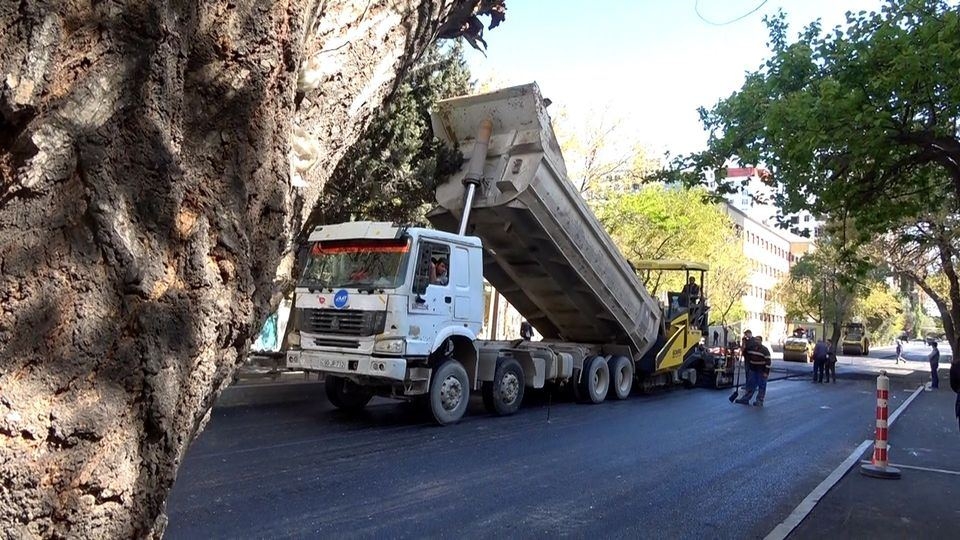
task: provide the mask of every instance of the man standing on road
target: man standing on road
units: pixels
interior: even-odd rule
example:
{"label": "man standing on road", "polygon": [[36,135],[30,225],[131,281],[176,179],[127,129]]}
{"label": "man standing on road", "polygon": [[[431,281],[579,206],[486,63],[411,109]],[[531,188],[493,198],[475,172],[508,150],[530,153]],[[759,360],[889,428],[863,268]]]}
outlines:
{"label": "man standing on road", "polygon": [[836,377],[836,369],[837,359],[835,347],[831,341],[827,341],[827,359],[825,363],[825,382],[831,382],[831,376],[833,384],[837,382]]}
{"label": "man standing on road", "polygon": [[743,397],[734,402],[741,404],[748,404],[755,390],[758,390],[757,398],[753,405],[759,407],[763,406],[766,390],[766,385],[770,370],[771,356],[769,349],[763,345],[761,336],[757,336],[746,343],[744,360],[747,366],[747,383]]}
{"label": "man standing on road", "polygon": [[824,372],[828,358],[828,348],[826,343],[822,339],[815,344],[813,352],[813,383],[820,383],[824,382]]}
{"label": "man standing on road", "polygon": [[931,374],[931,389],[937,389],[939,386],[939,378],[938,374],[940,353],[939,354],[938,346],[936,341],[932,341],[931,344],[933,350],[930,354],[929,359]]}
{"label": "man standing on road", "polygon": [[902,356],[903,342],[899,336],[896,340],[896,359],[895,364],[900,364],[898,363],[902,362],[906,363]]}

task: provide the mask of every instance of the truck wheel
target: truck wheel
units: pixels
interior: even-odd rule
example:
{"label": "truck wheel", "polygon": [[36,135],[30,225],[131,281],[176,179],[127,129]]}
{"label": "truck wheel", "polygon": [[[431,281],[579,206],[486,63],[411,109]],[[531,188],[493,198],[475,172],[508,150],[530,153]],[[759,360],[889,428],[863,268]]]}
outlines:
{"label": "truck wheel", "polygon": [[493,381],[487,381],[482,384],[482,393],[484,405],[488,412],[502,416],[511,415],[518,410],[523,400],[525,385],[523,369],[519,362],[513,358],[502,358],[497,361],[497,366]]}
{"label": "truck wheel", "polygon": [[584,364],[584,371],[582,375],[580,392],[583,402],[597,404],[604,401],[610,385],[610,373],[607,363],[603,357],[595,356],[586,360]]}
{"label": "truck wheel", "polygon": [[623,356],[614,356],[607,362],[612,384],[608,393],[608,397],[619,400],[626,399],[631,393],[634,375],[634,368],[629,359]]}
{"label": "truck wheel", "polygon": [[458,361],[449,358],[435,369],[430,384],[429,399],[430,409],[437,423],[441,425],[446,425],[458,422],[463,416],[468,406],[470,389],[468,377],[466,371]]}
{"label": "truck wheel", "polygon": [[328,375],[325,378],[325,390],[329,401],[337,408],[349,411],[358,411],[363,409],[373,396],[372,390],[359,385],[350,380],[343,377]]}

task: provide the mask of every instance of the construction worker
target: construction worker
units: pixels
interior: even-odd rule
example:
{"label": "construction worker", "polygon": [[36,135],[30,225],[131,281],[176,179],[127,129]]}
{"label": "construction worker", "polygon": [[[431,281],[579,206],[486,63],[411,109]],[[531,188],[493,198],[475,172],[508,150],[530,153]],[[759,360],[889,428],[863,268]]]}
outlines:
{"label": "construction worker", "polygon": [[680,303],[681,307],[688,307],[698,303],[700,294],[700,287],[696,282],[696,278],[691,276],[682,289]]}
{"label": "construction worker", "polygon": [[929,357],[929,361],[931,373],[931,380],[930,389],[938,389],[939,385],[939,374],[938,376],[940,354],[938,349],[938,345],[936,341],[931,341],[932,350]]}
{"label": "construction worker", "polygon": [[521,339],[528,341],[532,340],[533,336],[533,328],[531,324],[526,320],[522,320],[520,327],[520,331]]}
{"label": "construction worker", "polygon": [[895,342],[896,348],[896,360],[895,364],[899,364],[901,361],[905,363],[905,361],[902,355],[903,347],[903,343],[902,338],[898,337]]}
{"label": "construction worker", "polygon": [[747,382],[744,395],[734,402],[741,404],[749,404],[755,390],[758,391],[756,400],[753,405],[759,407],[763,406],[765,397],[767,380],[770,372],[771,354],[768,348],[762,344],[762,336],[756,336],[746,342],[745,355],[745,361],[747,368]]}
{"label": "construction worker", "polygon": [[824,379],[824,373],[828,357],[829,350],[827,345],[822,339],[816,343],[812,354],[814,363],[813,368],[813,383],[822,383]]}
{"label": "construction worker", "polygon": [[831,376],[833,384],[837,382],[836,375],[836,370],[837,358],[835,348],[831,341],[827,341],[828,352],[827,353],[827,359],[825,365],[825,378],[824,382],[831,382]]}

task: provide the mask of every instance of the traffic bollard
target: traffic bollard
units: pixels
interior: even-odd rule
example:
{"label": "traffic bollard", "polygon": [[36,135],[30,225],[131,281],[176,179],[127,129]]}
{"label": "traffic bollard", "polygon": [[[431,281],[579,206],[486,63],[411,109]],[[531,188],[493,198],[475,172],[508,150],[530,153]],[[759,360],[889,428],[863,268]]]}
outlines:
{"label": "traffic bollard", "polygon": [[860,469],[862,474],[872,477],[887,479],[899,479],[901,475],[900,469],[888,465],[888,411],[889,379],[884,371],[877,377],[877,399],[875,440],[873,457],[871,464],[862,464]]}

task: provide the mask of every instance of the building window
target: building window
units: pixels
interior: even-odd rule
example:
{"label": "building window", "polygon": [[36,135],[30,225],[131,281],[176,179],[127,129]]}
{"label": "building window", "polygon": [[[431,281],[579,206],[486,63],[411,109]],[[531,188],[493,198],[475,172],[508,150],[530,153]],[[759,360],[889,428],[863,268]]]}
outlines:
{"label": "building window", "polygon": [[805,222],[809,222],[811,220],[811,216],[809,215],[805,215],[803,221]]}

